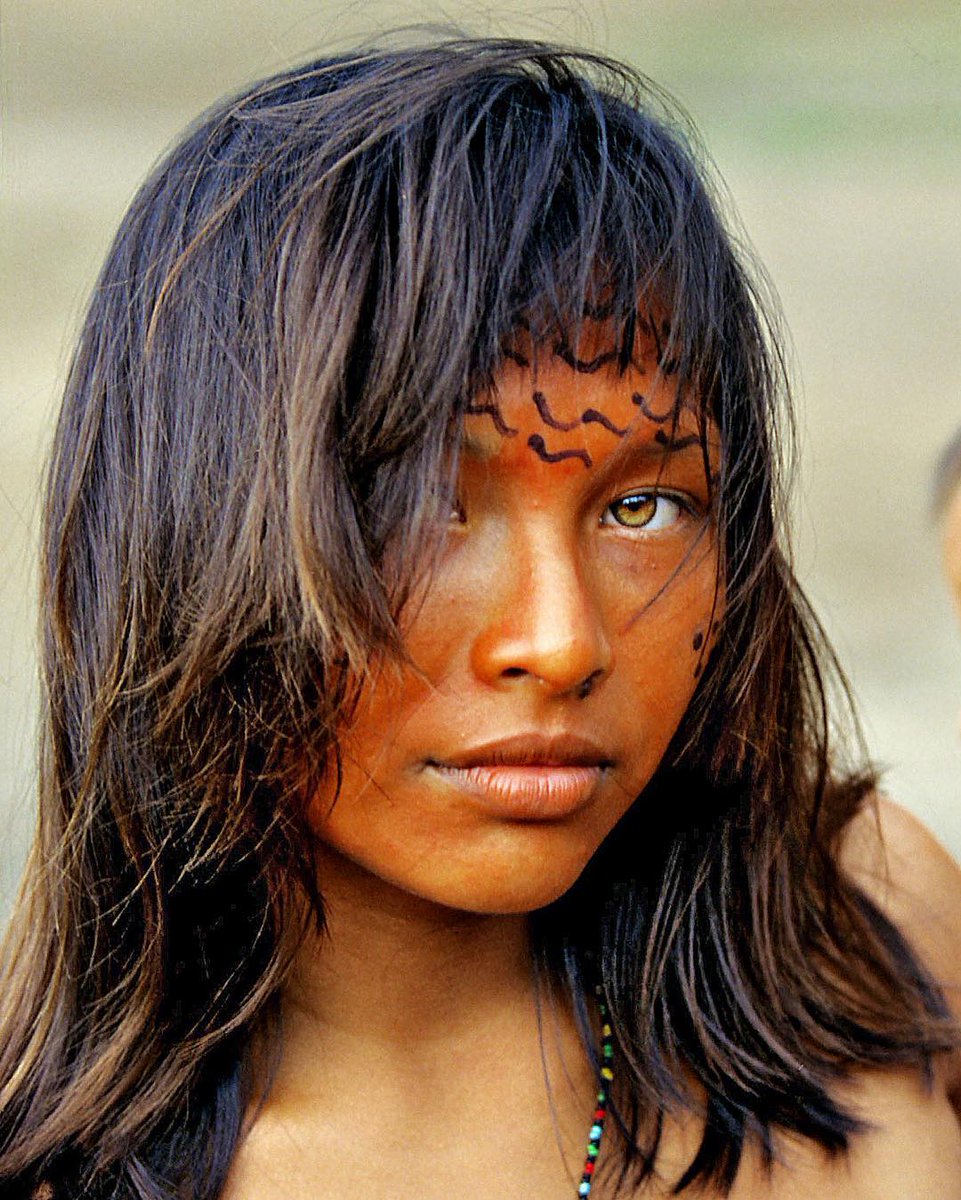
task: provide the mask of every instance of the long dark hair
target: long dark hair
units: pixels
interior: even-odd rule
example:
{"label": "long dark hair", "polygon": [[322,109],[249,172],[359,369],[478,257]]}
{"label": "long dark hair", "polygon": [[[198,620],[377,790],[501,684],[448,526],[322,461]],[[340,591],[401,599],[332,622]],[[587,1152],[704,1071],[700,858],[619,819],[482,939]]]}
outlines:
{"label": "long dark hair", "polygon": [[824,683],[832,664],[782,550],[780,469],[786,387],[776,332],[693,155],[687,124],[654,87],[623,65],[516,41],[453,41],[318,61],[263,82],[208,112],[162,162],[130,206],[96,287],[67,385],[50,467],[42,564],[44,717],[39,830],[6,948],[0,1003],[0,1181],[63,1180],[68,1195],[215,1198],[221,1190],[246,1116],[268,1081],[278,996],[305,921],[324,919],[302,802],[323,772],[338,770],[335,732],[375,656],[402,654],[396,616],[432,560],[438,505],[449,501],[461,413],[503,360],[506,343],[522,325],[535,343],[569,344],[586,315],[607,321],[625,363],[640,323],[685,396],[716,423],[724,451],[715,493],[722,540],[723,619],[694,701],[657,775],[572,891],[532,921],[538,964],[571,994],[589,1035],[586,996],[602,986],[616,1031],[622,1166],[635,1174],[649,1171],[662,1112],[706,1098],[704,1142],[681,1182],[731,1185],[746,1136],[791,1129],[839,1151],[856,1124],[831,1096],[832,1081],[853,1065],[920,1061],[955,1038],[938,995],[897,933],[837,869],[837,839],[871,783],[835,759]]}

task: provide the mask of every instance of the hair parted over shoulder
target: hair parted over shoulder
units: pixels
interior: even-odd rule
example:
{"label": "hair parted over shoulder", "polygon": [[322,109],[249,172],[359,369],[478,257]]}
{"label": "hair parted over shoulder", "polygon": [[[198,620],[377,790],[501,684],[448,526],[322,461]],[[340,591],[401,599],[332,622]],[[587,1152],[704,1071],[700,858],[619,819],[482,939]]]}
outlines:
{"label": "hair parted over shoulder", "polygon": [[68,381],[50,466],[42,564],[44,718],[39,830],[6,946],[0,998],[0,1183],[63,1178],[67,1195],[214,1199],[220,1193],[249,1108],[269,1082],[279,992],[306,921],[324,919],[304,807],[314,782],[338,768],[336,734],[374,663],[403,654],[396,618],[431,566],[439,505],[449,504],[464,408],[491,380],[520,327],[535,345],[572,345],[584,319],[602,319],[625,366],[639,328],[657,341],[661,369],[677,375],[679,396],[717,429],[723,451],[714,494],[722,543],[723,619],[691,709],[649,788],[571,891],[532,922],[544,976],[571,991],[590,1046],[586,995],[602,986],[623,1067],[616,1107],[627,1174],[649,1173],[662,1111],[706,1099],[704,1142],[679,1184],[731,1185],[745,1140],[791,1129],[839,1152],[857,1123],[831,1096],[832,1083],[856,1065],[916,1062],[956,1042],[942,1000],[896,931],[836,867],[837,837],[872,781],[843,767],[830,739],[826,681],[835,668],[783,551],[780,469],[786,385],[775,331],[694,156],[686,123],[651,83],[616,62],[528,42],[463,40],[322,59],[262,82],[210,110],[166,156],[130,206],[96,286]]}

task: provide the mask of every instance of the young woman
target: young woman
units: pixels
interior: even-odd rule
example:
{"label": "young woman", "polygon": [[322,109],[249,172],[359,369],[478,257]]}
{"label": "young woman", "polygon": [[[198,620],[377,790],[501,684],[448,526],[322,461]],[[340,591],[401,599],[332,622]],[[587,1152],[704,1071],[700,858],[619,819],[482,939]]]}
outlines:
{"label": "young woman", "polygon": [[684,1193],[740,1197],[961,1197],[961,1136],[950,1102],[959,1093],[959,872],[907,815],[873,799],[871,773],[845,764],[827,713],[830,655],[792,575],[784,545],[779,477],[784,379],[772,328],[677,120],[657,92],[623,66],[538,45],[465,41],[320,61],[264,82],[206,114],[162,163],[129,210],[96,288],[67,388],[50,470],[43,557],[45,715],[39,832],[6,949],[0,1052],[0,1178],[5,1194],[69,1197],[639,1197]]}

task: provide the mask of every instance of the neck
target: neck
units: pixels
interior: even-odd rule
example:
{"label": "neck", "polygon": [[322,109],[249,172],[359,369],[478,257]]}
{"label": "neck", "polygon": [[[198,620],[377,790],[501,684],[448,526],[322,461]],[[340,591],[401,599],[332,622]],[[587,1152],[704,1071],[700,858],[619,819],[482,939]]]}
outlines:
{"label": "neck", "polygon": [[377,1045],[379,1054],[392,1047],[418,1055],[433,1041],[447,1042],[477,1028],[491,1012],[535,1013],[532,970],[526,915],[488,916],[452,911],[400,891],[332,852],[324,851],[320,860],[327,929],[309,938],[298,956],[287,999],[299,1023],[308,1023],[329,1037],[345,1031]]}
{"label": "neck", "polygon": [[[320,861],[327,929],[305,940],[283,999],[280,1061],[261,1120],[279,1134],[286,1146],[291,1137],[332,1171],[356,1172],[337,1194],[357,1194],[357,1178],[371,1195],[396,1195],[397,1177],[422,1168],[425,1130],[430,1130],[430,1176],[439,1182],[424,1195],[450,1194],[464,1178],[503,1175],[529,1195],[561,1195],[579,1176],[597,1085],[570,1013],[550,989],[535,990],[526,916],[486,916],[453,912],[394,889],[324,849]],[[510,1113],[511,1136],[504,1141],[505,1111]],[[515,1097],[524,1097],[518,1112],[511,1106]]]}

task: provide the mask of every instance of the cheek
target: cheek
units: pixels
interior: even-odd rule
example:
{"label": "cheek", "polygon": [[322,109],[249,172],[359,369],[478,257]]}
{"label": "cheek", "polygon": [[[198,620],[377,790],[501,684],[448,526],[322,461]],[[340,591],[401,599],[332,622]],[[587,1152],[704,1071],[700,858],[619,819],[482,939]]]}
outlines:
{"label": "cheek", "polygon": [[[402,737],[405,727],[431,695],[431,684],[417,672],[386,666],[365,685],[350,724],[338,731],[342,781],[340,797],[362,797],[377,788],[376,779],[389,764],[392,749]],[[320,788],[311,802],[311,818],[316,827],[328,821],[334,796],[334,770],[329,770],[328,779]]]}
{"label": "cheek", "polygon": [[486,594],[483,583],[466,572],[461,562],[453,566],[447,565],[443,573],[411,609],[410,616],[401,620],[400,630],[406,652],[416,668],[404,672],[394,696],[384,699],[380,706],[386,710],[418,704],[430,695],[431,689],[443,684],[455,671],[457,663],[463,659],[474,632],[472,623],[481,618],[480,598]]}
{"label": "cheek", "polygon": [[713,645],[723,608],[723,593],[717,577],[718,562],[715,550],[709,545],[690,561],[678,563],[678,555],[629,560],[609,571],[605,583],[609,600],[610,620],[622,642],[635,642],[635,634],[641,634],[641,642],[656,644],[657,652],[669,658],[705,657]]}
{"label": "cheek", "polygon": [[720,604],[713,612],[709,612],[701,623],[699,623],[691,640],[691,652],[694,664],[693,669],[693,680],[698,680],[702,674],[716,645],[720,624]]}
{"label": "cheek", "polygon": [[698,668],[702,655],[692,649],[693,634],[691,629],[660,628],[653,622],[637,625],[622,647],[621,659],[624,685],[630,694],[629,701],[646,714],[649,724],[655,727],[679,722],[696,689],[700,672]]}
{"label": "cheek", "polygon": [[651,726],[661,734],[659,741],[669,740],[692,698],[715,642],[721,616],[721,601],[717,593],[713,561],[708,561],[670,583],[653,600],[630,611],[622,626],[619,655],[627,701],[646,713]]}

